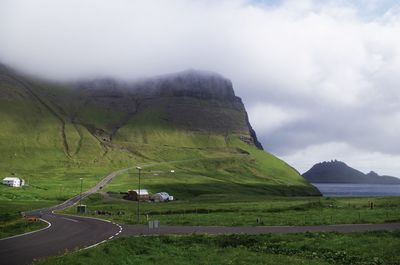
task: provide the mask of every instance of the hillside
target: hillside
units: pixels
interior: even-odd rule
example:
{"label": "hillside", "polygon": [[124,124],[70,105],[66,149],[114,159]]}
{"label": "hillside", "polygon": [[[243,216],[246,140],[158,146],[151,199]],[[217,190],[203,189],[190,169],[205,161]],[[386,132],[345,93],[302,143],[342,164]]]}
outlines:
{"label": "hillside", "polygon": [[342,161],[332,161],[319,163],[315,165],[303,175],[307,180],[313,183],[344,183],[367,184],[400,184],[400,179],[395,177],[387,176],[381,176],[376,173],[372,171],[367,174],[365,174],[355,169],[350,167]]}
{"label": "hillside", "polygon": [[[19,191],[0,186],[1,199],[54,199],[61,200],[79,192],[79,178],[84,177],[84,188],[93,184],[105,174],[114,169],[150,164],[149,169],[162,171],[174,168],[177,173],[173,176],[160,175],[149,177],[144,187],[152,190],[162,189],[170,191],[181,197],[193,197],[207,195],[235,194],[264,195],[319,195],[318,191],[300,176],[298,172],[279,159],[264,151],[249,123],[243,103],[235,94],[230,81],[216,74],[191,70],[175,74],[128,82],[105,79],[88,80],[65,83],[58,83],[30,78],[1,65],[0,73],[0,175],[5,176],[14,173],[26,179],[30,187]],[[123,191],[136,185],[136,178],[132,178],[132,182],[123,187]]]}

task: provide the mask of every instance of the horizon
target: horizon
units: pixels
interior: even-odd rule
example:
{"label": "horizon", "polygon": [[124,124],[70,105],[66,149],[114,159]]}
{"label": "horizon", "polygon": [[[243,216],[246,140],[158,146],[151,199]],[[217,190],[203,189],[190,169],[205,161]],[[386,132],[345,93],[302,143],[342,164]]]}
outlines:
{"label": "horizon", "polygon": [[373,1],[359,0],[348,3],[339,0],[320,3],[316,1],[206,1],[138,1],[129,3],[125,1],[58,1],[42,0],[33,2],[18,0],[0,2],[0,62],[32,75],[55,80],[66,80],[105,75],[124,80],[164,75],[194,68],[218,73],[232,81],[235,94],[243,99],[252,125],[265,149],[281,158],[303,173],[317,163],[335,158],[363,172],[375,171],[379,174],[400,177],[400,92],[397,88],[400,81],[400,38],[397,33],[400,29],[400,5],[394,1]]}

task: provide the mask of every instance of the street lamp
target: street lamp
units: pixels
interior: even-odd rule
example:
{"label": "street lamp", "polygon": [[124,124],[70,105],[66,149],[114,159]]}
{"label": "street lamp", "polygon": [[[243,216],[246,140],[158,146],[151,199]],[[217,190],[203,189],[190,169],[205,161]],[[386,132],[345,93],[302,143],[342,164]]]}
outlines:
{"label": "street lamp", "polygon": [[81,186],[80,197],[79,201],[79,205],[83,205],[81,204],[82,196],[82,192],[83,182],[83,178],[80,178]]}
{"label": "street lamp", "polygon": [[141,171],[142,168],[138,166],[136,168],[138,171],[138,187],[137,204],[137,223],[141,222],[140,221],[140,194],[141,192],[140,187]]}

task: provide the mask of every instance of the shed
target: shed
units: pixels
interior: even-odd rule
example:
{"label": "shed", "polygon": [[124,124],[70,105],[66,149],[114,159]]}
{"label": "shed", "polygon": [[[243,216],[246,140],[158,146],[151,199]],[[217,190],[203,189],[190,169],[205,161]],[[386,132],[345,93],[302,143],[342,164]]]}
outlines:
{"label": "shed", "polygon": [[24,186],[25,182],[24,180],[16,177],[7,177],[2,180],[2,182],[5,186],[6,185],[13,187],[20,187]]}
{"label": "shed", "polygon": [[139,189],[141,190],[128,190],[128,198],[129,200],[140,201],[148,201],[150,198],[148,190],[144,189]]}
{"label": "shed", "polygon": [[164,202],[169,200],[170,195],[168,193],[164,192],[161,192],[157,193],[152,196],[152,200],[156,202]]}

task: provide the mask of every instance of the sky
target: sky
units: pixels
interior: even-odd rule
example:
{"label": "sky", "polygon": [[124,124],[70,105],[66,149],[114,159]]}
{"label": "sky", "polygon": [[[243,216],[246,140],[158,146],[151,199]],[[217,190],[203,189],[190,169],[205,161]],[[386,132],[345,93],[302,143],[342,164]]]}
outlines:
{"label": "sky", "polygon": [[98,76],[109,76],[128,80],[191,69],[197,69],[217,72],[232,80],[236,94],[243,99],[252,124],[265,149],[283,159],[303,173],[317,162],[338,159],[366,173],[373,170],[381,174],[400,176],[400,3],[392,0],[325,0],[220,0],[163,0],[0,0],[0,61],[29,73],[52,79],[65,80]]}

